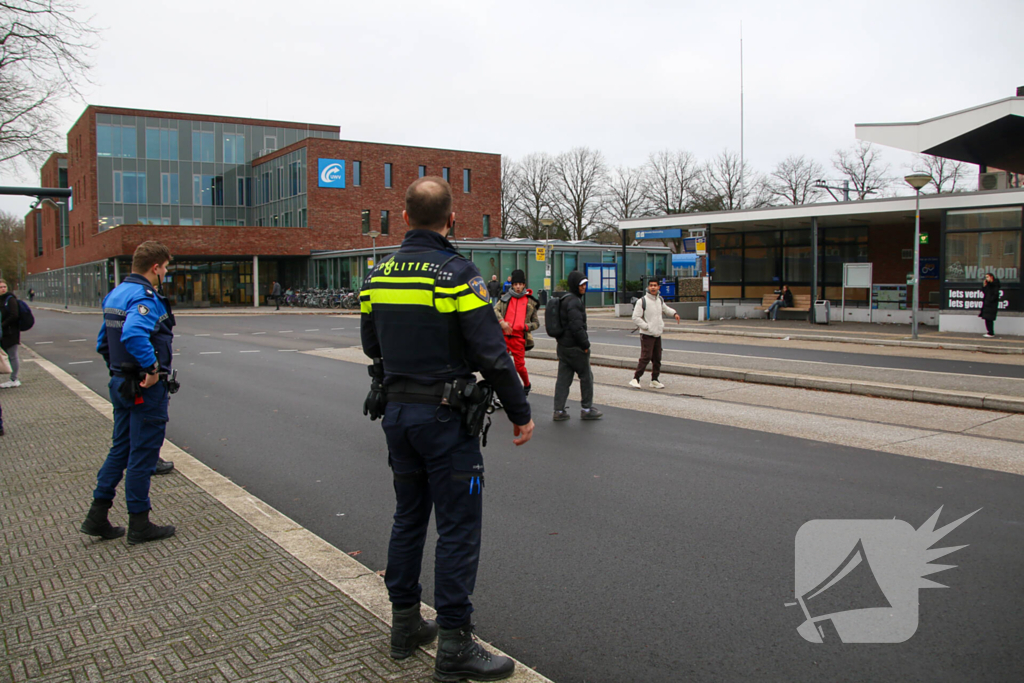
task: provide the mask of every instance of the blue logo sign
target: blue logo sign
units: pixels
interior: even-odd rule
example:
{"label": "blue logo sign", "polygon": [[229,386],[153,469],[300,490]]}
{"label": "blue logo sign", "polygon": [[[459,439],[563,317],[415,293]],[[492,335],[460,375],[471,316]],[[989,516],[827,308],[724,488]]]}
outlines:
{"label": "blue logo sign", "polygon": [[318,159],[319,180],[318,187],[337,188],[345,188],[345,161],[334,159]]}
{"label": "blue logo sign", "polygon": [[682,230],[678,228],[674,229],[646,230],[638,230],[635,234],[635,239],[639,240],[646,239],[663,239],[680,238],[682,235]]}
{"label": "blue logo sign", "polygon": [[920,268],[919,277],[922,279],[939,279],[939,257],[920,257]]}

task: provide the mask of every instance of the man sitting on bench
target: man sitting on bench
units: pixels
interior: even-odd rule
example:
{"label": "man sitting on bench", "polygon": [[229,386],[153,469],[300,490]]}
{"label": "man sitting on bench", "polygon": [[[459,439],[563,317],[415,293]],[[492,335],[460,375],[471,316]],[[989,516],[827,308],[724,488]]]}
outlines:
{"label": "man sitting on bench", "polygon": [[787,285],[783,285],[780,293],[778,297],[767,310],[768,316],[771,320],[776,320],[778,311],[781,308],[792,308],[794,305],[793,296]]}

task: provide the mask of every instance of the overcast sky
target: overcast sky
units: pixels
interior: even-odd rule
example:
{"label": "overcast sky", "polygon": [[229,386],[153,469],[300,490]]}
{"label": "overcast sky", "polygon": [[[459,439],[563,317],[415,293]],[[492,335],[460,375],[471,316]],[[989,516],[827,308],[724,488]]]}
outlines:
{"label": "overcast sky", "polygon": [[[743,31],[746,157],[757,171],[768,171],[788,154],[805,154],[828,166],[834,149],[854,144],[854,123],[916,121],[1011,96],[1024,81],[1023,3],[1018,0],[810,2],[707,2],[638,0],[631,2],[435,0],[424,1],[237,2],[181,0],[172,4],[114,0],[81,0],[101,33],[91,85],[82,87],[87,103],[340,125],[345,139],[494,152],[516,159],[536,151],[557,153],[582,144],[603,151],[610,166],[641,164],[652,150],[685,149],[704,159],[726,148],[740,149],[740,23]],[[901,176],[909,156],[887,148],[882,155]],[[2,197],[0,208],[24,214],[29,201]],[[16,178],[4,171],[1,184],[38,184],[38,175]],[[67,127],[79,116],[85,102],[66,102]]]}

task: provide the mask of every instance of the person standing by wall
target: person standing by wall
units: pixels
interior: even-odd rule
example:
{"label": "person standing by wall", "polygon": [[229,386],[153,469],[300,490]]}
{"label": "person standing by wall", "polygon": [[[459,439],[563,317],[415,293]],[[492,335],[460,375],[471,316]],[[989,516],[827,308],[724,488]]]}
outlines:
{"label": "person standing by wall", "polygon": [[661,335],[664,329],[663,315],[666,312],[675,317],[676,322],[680,323],[680,317],[677,312],[666,304],[660,295],[658,281],[652,279],[648,285],[648,292],[635,304],[632,319],[641,332],[641,354],[634,377],[628,384],[635,388],[640,388],[640,379],[643,375],[649,362],[653,363],[650,387],[661,390],[665,386],[659,380],[662,352],[662,342]]}
{"label": "person standing by wall", "polygon": [[497,303],[502,294],[502,286],[498,279],[497,274],[491,276],[491,280],[487,284],[487,288],[490,299],[490,303],[493,305]]}
{"label": "person standing by wall", "polygon": [[280,310],[281,291],[281,287],[280,282],[274,281],[272,286],[271,297],[275,300],[276,306],[276,310]]}
{"label": "person standing by wall", "polygon": [[581,272],[573,270],[567,277],[568,294],[563,297],[558,307],[563,326],[565,331],[557,340],[558,371],[555,390],[553,421],[564,421],[569,419],[569,415],[565,408],[573,378],[578,375],[580,381],[581,397],[581,420],[600,420],[604,414],[593,406],[593,375],[590,365],[590,344],[588,335],[584,297],[587,287],[587,280]]}
{"label": "person standing by wall", "polygon": [[983,292],[982,309],[978,316],[984,319],[986,328],[985,338],[994,338],[994,322],[997,316],[999,307],[1000,287],[1000,281],[991,273],[987,273],[984,278],[982,290]]}
{"label": "person standing by wall", "polygon": [[22,386],[19,377],[20,361],[19,356],[20,334],[20,311],[18,301],[14,294],[8,288],[8,283],[0,278],[0,333],[0,347],[7,353],[12,370],[9,380],[0,384],[0,388],[12,388]]}
{"label": "person standing by wall", "polygon": [[[525,352],[535,347],[531,332],[539,328],[538,308],[539,302],[526,287],[526,278],[524,270],[518,269],[513,271],[511,278],[512,285],[510,290],[500,297],[494,308],[505,337],[506,345],[528,396],[531,386],[525,362]],[[492,282],[500,287],[495,277]]]}

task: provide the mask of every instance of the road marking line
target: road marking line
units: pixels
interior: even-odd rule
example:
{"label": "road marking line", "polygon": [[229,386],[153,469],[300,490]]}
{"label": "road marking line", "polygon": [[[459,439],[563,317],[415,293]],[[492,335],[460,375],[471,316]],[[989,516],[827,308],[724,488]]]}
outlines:
{"label": "road marking line", "polygon": [[39,345],[46,344],[51,344],[54,342],[50,341],[43,341],[39,342],[35,342],[35,344]]}
{"label": "road marking line", "polygon": [[306,332],[317,331],[321,331],[318,329],[308,329],[304,331]]}
{"label": "road marking line", "polygon": [[346,328],[342,327],[337,327],[339,328],[331,328],[332,331],[340,330],[344,330]]}
{"label": "road marking line", "polygon": [[267,333],[265,332],[256,332],[251,334],[255,335],[262,335]]}
{"label": "road marking line", "polygon": [[90,360],[86,360],[88,361],[84,361],[70,362],[67,364],[72,365],[91,363],[94,361]]}
{"label": "road marking line", "polygon": [[82,342],[87,341],[86,339],[71,339],[70,342]]}
{"label": "road marking line", "polygon": [[240,353],[258,353],[261,351],[259,350],[241,350]]}
{"label": "road marking line", "polygon": [[299,350],[295,349],[279,349],[278,352],[296,352]]}
{"label": "road marking line", "polygon": [[223,337],[224,336],[238,336],[238,333],[224,333]]}
{"label": "road marking line", "polygon": [[194,336],[199,337],[207,337],[211,335],[208,333],[204,334],[197,334]]}
{"label": "road marking line", "polygon": [[200,352],[200,355],[220,354],[222,352],[216,351],[209,351],[205,352]]}
{"label": "road marking line", "polygon": [[332,350],[335,348],[333,347],[319,347],[313,350],[319,351],[322,350]]}
{"label": "road marking line", "polygon": [[292,330],[281,330],[283,331],[279,331],[279,333],[290,333],[294,331]]}

